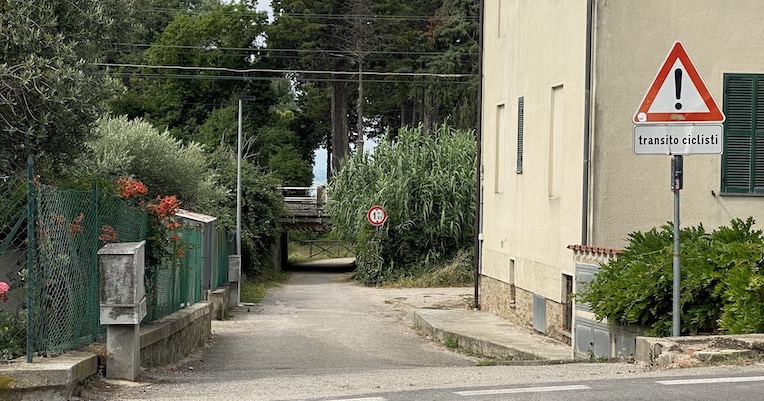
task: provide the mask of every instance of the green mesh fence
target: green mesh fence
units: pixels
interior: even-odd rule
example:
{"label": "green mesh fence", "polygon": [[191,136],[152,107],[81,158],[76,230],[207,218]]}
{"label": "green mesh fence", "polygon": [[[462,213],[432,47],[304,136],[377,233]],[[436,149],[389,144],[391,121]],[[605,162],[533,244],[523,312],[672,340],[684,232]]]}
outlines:
{"label": "green mesh fence", "polygon": [[214,262],[213,269],[213,277],[212,284],[213,288],[218,288],[226,284],[228,280],[228,258],[233,247],[234,238],[222,227],[218,227],[215,234],[216,238],[213,253]]}
{"label": "green mesh fence", "polygon": [[[99,321],[99,278],[97,250],[107,242],[137,242],[148,238],[149,218],[145,211],[117,197],[99,193],[95,187],[89,191],[62,190],[55,187],[37,183],[31,185],[32,167],[26,176],[0,178],[0,282],[9,284],[9,290],[0,292],[0,362],[26,354],[29,362],[34,354],[54,356],[93,341],[103,335],[104,328]],[[158,266],[147,266],[145,272],[148,313],[143,322],[150,322],[201,300],[202,251],[201,231],[182,226],[177,232],[182,240],[182,255],[163,262]],[[224,282],[227,278],[227,255],[230,250],[230,242],[223,231],[222,240],[212,251],[225,256],[225,274],[215,279]]]}
{"label": "green mesh fence", "polygon": [[[26,173],[3,175],[0,171],[0,280],[2,288],[0,295],[0,361],[6,361],[22,355],[26,352],[26,300],[25,285],[27,253],[27,183]],[[4,291],[6,284],[8,289]]]}
{"label": "green mesh fence", "polygon": [[105,242],[104,234],[109,234],[109,241],[130,242],[146,239],[147,217],[145,212],[111,196],[100,196],[95,188],[90,191],[63,190],[47,185],[35,185],[35,229],[34,246],[37,255],[29,265],[29,282],[28,291],[30,303],[28,323],[31,328],[29,342],[29,351],[42,355],[55,356],[78,346],[89,344],[103,333],[99,320],[99,284],[97,251]]}
{"label": "green mesh fence", "polygon": [[199,231],[185,227],[178,230],[183,246],[183,255],[180,259],[164,260],[159,267],[148,266],[146,272],[147,315],[142,322],[151,322],[202,300],[201,287],[202,258],[201,249],[201,235]]}

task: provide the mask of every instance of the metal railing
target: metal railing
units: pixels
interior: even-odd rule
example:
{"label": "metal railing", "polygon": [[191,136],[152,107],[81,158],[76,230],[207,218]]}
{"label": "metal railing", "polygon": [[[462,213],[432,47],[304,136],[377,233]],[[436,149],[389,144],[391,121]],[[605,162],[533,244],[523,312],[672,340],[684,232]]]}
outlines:
{"label": "metal railing", "polygon": [[347,257],[355,257],[355,252],[346,242],[338,240],[301,240],[300,243],[308,246],[309,250],[309,258],[311,259],[318,256],[326,256],[330,258]]}

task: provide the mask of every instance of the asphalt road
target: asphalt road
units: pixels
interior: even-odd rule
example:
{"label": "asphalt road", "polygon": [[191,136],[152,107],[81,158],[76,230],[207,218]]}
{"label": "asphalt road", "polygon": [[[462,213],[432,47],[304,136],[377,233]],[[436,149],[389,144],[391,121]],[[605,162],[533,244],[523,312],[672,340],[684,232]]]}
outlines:
{"label": "asphalt road", "polygon": [[[546,366],[477,366],[478,358],[457,353],[418,335],[404,316],[414,307],[457,307],[470,304],[465,297],[472,289],[410,289],[366,288],[348,281],[346,275],[335,273],[293,273],[291,280],[283,287],[273,290],[262,304],[240,309],[232,320],[213,323],[213,342],[200,353],[175,366],[145,371],[138,385],[130,387],[101,384],[84,394],[82,399],[157,400],[257,400],[264,401],[287,400],[419,401],[426,400],[492,401],[497,400],[751,400],[764,399],[764,365],[652,371],[647,367],[625,363],[607,364],[584,363]],[[714,380],[677,383],[675,379],[746,377],[735,382]]]}

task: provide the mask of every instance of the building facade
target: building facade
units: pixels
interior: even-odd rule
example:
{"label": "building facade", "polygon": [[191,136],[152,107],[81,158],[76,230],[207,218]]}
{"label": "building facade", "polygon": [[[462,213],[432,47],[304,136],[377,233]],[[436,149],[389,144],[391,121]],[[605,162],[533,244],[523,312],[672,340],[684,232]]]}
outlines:
{"label": "building facade", "polygon": [[764,26],[757,21],[764,12],[763,0],[743,0],[723,4],[715,0],[486,0],[484,20],[482,153],[483,181],[481,284],[481,304],[484,309],[564,341],[574,341],[577,320],[592,318],[583,311],[575,318],[572,296],[582,252],[598,256],[589,259],[600,261],[625,246],[628,233],[663,225],[673,219],[673,194],[670,189],[670,155],[634,155],[632,117],[675,40],[681,40],[710,91],[727,116],[724,126],[724,155],[686,155],[680,219],[683,226],[701,223],[712,229],[737,218],[753,217],[761,224],[764,219],[764,173]]}

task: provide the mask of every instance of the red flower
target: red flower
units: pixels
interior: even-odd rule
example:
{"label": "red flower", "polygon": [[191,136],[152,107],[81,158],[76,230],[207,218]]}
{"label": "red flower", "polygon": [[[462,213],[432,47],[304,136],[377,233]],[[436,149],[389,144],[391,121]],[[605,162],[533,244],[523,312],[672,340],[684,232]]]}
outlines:
{"label": "red flower", "polygon": [[10,286],[5,282],[0,281],[0,301],[4,302],[8,302],[8,297],[6,293],[10,290]]}
{"label": "red flower", "polygon": [[102,229],[102,233],[98,236],[98,239],[105,242],[113,242],[117,241],[118,237],[118,233],[114,230],[114,228],[108,225],[103,225],[101,229]]}
{"label": "red flower", "polygon": [[130,178],[120,178],[118,181],[118,192],[121,197],[126,198],[136,198],[140,195],[145,195],[148,191],[147,187],[141,181]]}
{"label": "red flower", "polygon": [[180,203],[175,195],[163,197],[159,196],[156,199],[157,203],[149,203],[148,208],[149,212],[162,218],[171,217],[176,215]]}
{"label": "red flower", "polygon": [[79,233],[83,231],[83,227],[82,226],[78,224],[73,223],[69,225],[70,231],[70,236],[74,237],[77,233]]}

